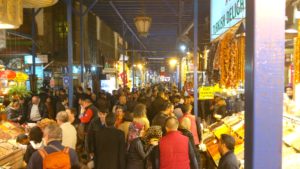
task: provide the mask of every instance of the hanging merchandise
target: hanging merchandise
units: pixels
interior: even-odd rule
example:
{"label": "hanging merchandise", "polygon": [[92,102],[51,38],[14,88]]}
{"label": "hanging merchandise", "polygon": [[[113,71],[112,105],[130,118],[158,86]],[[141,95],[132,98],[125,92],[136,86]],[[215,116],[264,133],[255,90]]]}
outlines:
{"label": "hanging merchandise", "polygon": [[0,3],[0,29],[16,29],[20,27],[23,22],[23,0],[1,0]]}
{"label": "hanging merchandise", "polygon": [[244,36],[240,36],[236,38],[232,32],[228,32],[221,41],[219,47],[218,52],[219,56],[218,60],[218,64],[221,76],[220,82],[221,86],[223,86],[227,88],[235,88],[242,82],[244,82],[245,78],[244,72],[245,64],[245,38]]}
{"label": "hanging merchandise", "polygon": [[[294,53],[294,79],[295,77],[294,81],[296,85],[297,84],[300,83],[300,32],[298,32],[298,36],[295,38],[294,43],[294,48],[295,46]],[[300,27],[300,21],[298,21],[298,31]]]}

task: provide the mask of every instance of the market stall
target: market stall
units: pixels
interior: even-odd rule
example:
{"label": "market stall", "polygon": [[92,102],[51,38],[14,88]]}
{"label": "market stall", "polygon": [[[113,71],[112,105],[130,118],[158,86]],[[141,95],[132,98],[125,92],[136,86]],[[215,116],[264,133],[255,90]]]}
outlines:
{"label": "market stall", "polygon": [[23,134],[25,133],[25,129],[21,126],[17,124],[9,122],[2,121],[0,124],[0,165],[1,167],[14,168],[22,168],[23,166],[23,156],[25,152],[25,150],[21,148],[17,142],[16,143],[16,138],[19,134]]}

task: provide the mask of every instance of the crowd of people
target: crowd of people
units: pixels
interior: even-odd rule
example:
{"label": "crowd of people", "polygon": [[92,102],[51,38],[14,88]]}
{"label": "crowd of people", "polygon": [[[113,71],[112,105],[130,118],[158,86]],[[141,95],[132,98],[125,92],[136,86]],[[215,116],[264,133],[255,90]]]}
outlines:
{"label": "crowd of people", "polygon": [[[7,108],[9,121],[20,123],[35,123],[38,125],[30,129],[28,137],[20,135],[16,141],[28,146],[24,157],[28,169],[57,168],[84,168],[107,169],[194,169],[205,168],[201,160],[199,146],[202,142],[202,129],[204,120],[200,120],[201,118],[194,115],[193,110],[193,98],[179,91],[174,87],[169,88],[163,84],[150,86],[139,90],[130,91],[128,87],[121,87],[117,90],[113,91],[112,95],[103,91],[95,95],[89,87],[84,91],[82,87],[77,87],[72,107],[68,107],[69,101],[65,90],[54,91],[43,91],[38,95],[32,96],[30,101],[26,101],[26,98],[20,98],[12,101]],[[223,134],[219,142],[219,150],[222,156],[218,169],[239,169],[239,164],[234,154],[235,140],[229,135]],[[224,107],[227,104],[218,97],[215,102],[209,103],[207,111],[211,111],[202,118],[206,120],[209,114],[226,114]]]}

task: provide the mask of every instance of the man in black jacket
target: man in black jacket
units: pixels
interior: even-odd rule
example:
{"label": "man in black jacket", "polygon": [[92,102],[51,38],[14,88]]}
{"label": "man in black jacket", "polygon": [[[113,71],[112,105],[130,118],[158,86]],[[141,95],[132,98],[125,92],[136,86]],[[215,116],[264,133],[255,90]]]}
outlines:
{"label": "man in black jacket", "polygon": [[222,156],[219,162],[218,169],[239,169],[239,163],[234,153],[235,139],[231,136],[226,134],[222,134],[220,139],[219,142],[218,148],[221,155]]}
{"label": "man in black jacket", "polygon": [[92,139],[95,141],[93,141],[94,147],[94,157],[95,169],[125,169],[125,147],[124,132],[115,128],[114,126],[115,120],[115,116],[111,113],[106,116],[106,127],[96,132]]}
{"label": "man in black jacket", "polygon": [[163,104],[168,101],[165,100],[165,96],[164,92],[160,91],[162,92],[159,92],[157,96],[153,102],[152,102],[150,110],[147,115],[150,122],[151,121],[152,121],[155,116],[160,112],[164,110],[163,105]]}
{"label": "man in black jacket", "polygon": [[34,96],[33,95],[32,100],[28,105],[28,108],[27,113],[28,111],[27,117],[27,121],[35,123],[43,119],[48,117],[48,113],[47,108],[44,103],[41,102],[39,96]]}
{"label": "man in black jacket", "polygon": [[87,142],[87,152],[91,153],[91,156],[94,156],[93,151],[94,153],[94,140],[93,136],[100,130],[106,127],[105,120],[106,116],[108,111],[104,108],[100,108],[98,112],[98,117],[100,118],[94,118],[91,122],[88,129]]}

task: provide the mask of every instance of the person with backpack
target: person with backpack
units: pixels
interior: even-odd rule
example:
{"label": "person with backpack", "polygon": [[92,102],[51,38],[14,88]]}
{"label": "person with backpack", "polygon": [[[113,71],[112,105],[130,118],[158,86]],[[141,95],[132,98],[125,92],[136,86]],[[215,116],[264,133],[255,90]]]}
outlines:
{"label": "person with backpack", "polygon": [[44,130],[44,139],[45,143],[47,146],[38,150],[38,151],[34,152],[31,157],[27,166],[27,169],[69,169],[74,167],[78,167],[79,163],[77,155],[75,150],[71,148],[67,147],[65,147],[61,144],[62,136],[62,129],[56,124],[49,124]]}

